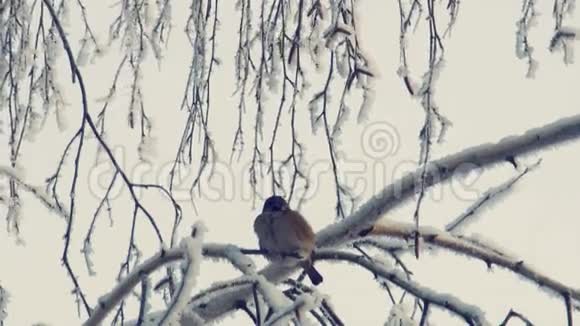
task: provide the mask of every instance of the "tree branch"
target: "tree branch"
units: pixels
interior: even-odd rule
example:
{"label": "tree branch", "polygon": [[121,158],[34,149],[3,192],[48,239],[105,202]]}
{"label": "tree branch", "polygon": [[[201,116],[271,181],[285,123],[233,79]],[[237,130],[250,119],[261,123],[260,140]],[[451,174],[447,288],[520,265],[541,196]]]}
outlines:
{"label": "tree branch", "polygon": [[390,270],[362,256],[337,250],[323,250],[316,253],[315,260],[345,261],[360,265],[374,274],[388,280],[418,298],[449,311],[464,319],[469,325],[487,325],[488,323],[485,319],[482,311],[478,307],[461,302],[459,299],[447,294],[438,293],[432,290],[422,286],[407,278],[405,274],[396,271]]}
{"label": "tree branch", "polygon": [[[488,266],[497,265],[507,269],[537,284],[538,286],[546,288],[560,295],[576,300],[580,300],[580,290],[569,287],[562,283],[534,269],[526,264],[521,259],[502,254],[500,249],[481,246],[462,238],[456,237],[447,232],[428,227],[423,227],[419,229],[420,236],[423,242],[464,255],[484,261]],[[407,239],[413,239],[416,230],[414,225],[406,223],[388,222],[376,226],[370,234]]]}
{"label": "tree branch", "polygon": [[[476,146],[431,162],[427,167],[427,175],[432,176],[425,181],[428,186],[448,180],[453,176],[464,174],[475,169],[492,166],[516,157],[569,141],[580,137],[580,114],[553,122],[542,127],[530,130],[519,136],[507,137],[497,143]],[[340,222],[328,226],[317,233],[317,243],[319,247],[329,247],[344,244],[358,237],[360,233],[372,227],[376,221],[392,209],[400,205],[415,194],[415,188],[421,175],[422,168],[384,188],[378,195],[370,199],[353,214]],[[235,303],[250,297],[252,293],[251,285],[241,287],[234,293],[228,292],[216,297],[209,303],[199,306],[199,302],[192,302],[190,307],[201,315],[208,322],[225,314],[235,308]],[[270,264],[259,272],[269,280],[274,283],[282,281],[297,268]],[[554,281],[551,285],[556,285],[561,289],[563,285]],[[523,266],[524,270],[528,270],[528,266]]]}

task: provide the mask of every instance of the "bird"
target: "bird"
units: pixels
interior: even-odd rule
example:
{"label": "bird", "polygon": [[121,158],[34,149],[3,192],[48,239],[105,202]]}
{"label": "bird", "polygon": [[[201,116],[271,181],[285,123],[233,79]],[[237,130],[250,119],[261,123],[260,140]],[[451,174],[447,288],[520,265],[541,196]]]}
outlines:
{"label": "bird", "polygon": [[286,201],[283,197],[274,195],[265,200],[262,211],[256,218],[254,222],[254,231],[258,237],[260,249],[268,260],[285,264],[294,264],[299,261],[312,283],[312,284],[317,285],[323,281],[323,276],[314,268],[312,260],[312,254],[315,247],[315,234],[312,228],[303,216],[298,212],[291,209]]}

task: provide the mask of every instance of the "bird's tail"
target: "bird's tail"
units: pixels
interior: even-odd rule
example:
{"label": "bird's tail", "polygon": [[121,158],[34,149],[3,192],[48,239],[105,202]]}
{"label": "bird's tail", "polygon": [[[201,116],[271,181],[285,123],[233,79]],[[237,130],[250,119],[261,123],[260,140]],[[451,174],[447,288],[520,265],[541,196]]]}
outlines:
{"label": "bird's tail", "polygon": [[315,286],[319,284],[323,281],[323,277],[322,276],[315,268],[312,264],[309,264],[305,269],[305,271],[312,283]]}

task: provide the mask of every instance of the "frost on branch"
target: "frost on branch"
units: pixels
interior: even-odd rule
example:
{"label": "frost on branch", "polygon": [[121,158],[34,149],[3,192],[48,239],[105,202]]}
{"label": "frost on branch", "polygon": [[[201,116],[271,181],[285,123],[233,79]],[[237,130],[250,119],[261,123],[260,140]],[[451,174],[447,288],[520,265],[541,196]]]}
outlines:
{"label": "frost on branch", "polygon": [[256,278],[258,288],[264,299],[267,303],[274,311],[278,311],[282,309],[289,304],[291,304],[291,302],[277,287],[262,276],[258,275]]}
{"label": "frost on branch", "polygon": [[516,22],[516,42],[515,46],[516,52],[516,57],[519,59],[526,59],[528,67],[526,77],[533,78],[538,64],[532,55],[534,50],[529,41],[528,36],[530,28],[535,26],[537,13],[535,7],[535,0],[524,0],[522,8],[522,17]]}
{"label": "frost on branch", "polygon": [[[169,191],[185,177],[190,174],[194,164],[197,160],[197,168],[194,174],[194,178],[190,185],[190,192],[192,201],[203,175],[212,176],[214,164],[218,160],[211,132],[209,119],[212,108],[210,99],[213,94],[211,90],[214,71],[221,63],[216,50],[217,35],[219,28],[219,9],[217,0],[206,0],[202,1],[192,0],[189,9],[189,15],[186,23],[185,30],[192,51],[189,67],[186,74],[186,83],[184,87],[184,92],[179,109],[184,112],[182,133],[178,142],[177,150],[169,174]],[[196,145],[197,140],[200,146]]]}
{"label": "frost on branch", "polygon": [[[141,134],[137,152],[142,160],[151,159],[152,123],[147,115],[144,82],[150,60],[159,65],[174,22],[172,9],[181,3],[169,0],[122,0],[113,8],[118,14],[110,18],[110,45],[121,44],[119,61],[109,87],[93,121],[92,88],[85,88],[80,67],[91,64],[104,51],[89,25],[83,1],[3,1],[0,5],[0,75],[4,78],[0,86],[0,121],[8,139],[7,165],[14,167],[24,160],[20,152],[44,126],[48,113],[54,113],[59,130],[73,134],[63,149],[54,174],[48,177],[46,191],[31,186],[15,173],[6,173],[9,193],[1,198],[8,206],[8,224],[18,232],[22,192],[29,192],[64,219],[64,246],[61,258],[78,303],[91,318],[118,308],[113,320],[123,322],[128,304],[124,299],[141,282],[140,317],[147,314],[151,290],[147,267],[169,264],[164,255],[171,255],[171,263],[184,258],[181,274],[168,266],[160,286],[169,305],[167,312],[151,313],[169,323],[179,319],[202,323],[233,309],[223,297],[237,299],[258,282],[264,300],[277,309],[274,319],[320,311],[330,314],[321,299],[295,282],[296,292],[282,291],[275,284],[284,280],[288,270],[266,267],[262,284],[255,279],[256,267],[243,251],[232,245],[206,246],[203,254],[210,256],[213,249],[245,275],[239,280],[220,282],[196,295],[193,301],[222,304],[206,311],[182,308],[195,284],[202,244],[190,239],[177,246],[175,241],[182,209],[172,196],[176,180],[194,164],[200,163],[191,187],[192,191],[217,159],[213,139],[214,117],[231,111],[211,107],[213,72],[222,64],[217,52],[220,36],[220,9],[224,2],[213,0],[187,2],[186,42],[190,43],[191,64],[183,69],[186,80],[181,104],[183,133],[176,140],[168,191],[160,185],[133,182],[107,144],[108,119],[116,95],[128,95],[127,124]],[[322,230],[317,239],[321,246],[356,243],[362,253],[335,256],[381,274],[384,279],[421,298],[425,312],[429,304],[449,306],[466,320],[483,319],[479,311],[453,298],[415,284],[401,256],[411,250],[420,251],[418,243],[429,243],[501,266],[541,284],[565,299],[568,307],[578,302],[578,293],[545,276],[481,239],[462,238],[419,226],[420,199],[415,210],[416,224],[393,231],[401,240],[365,238],[360,232],[373,227],[377,219],[415,194],[415,185],[421,184],[421,197],[427,187],[449,179],[464,162],[480,168],[501,162],[515,162],[514,157],[578,137],[577,117],[500,143],[469,149],[433,162],[431,143],[442,140],[450,123],[436,103],[437,78],[443,67],[443,40],[457,20],[460,1],[400,0],[401,26],[401,60],[399,73],[408,92],[416,98],[425,118],[419,132],[421,169],[395,182],[352,214],[355,202],[345,181],[341,179],[341,137],[349,121],[364,122],[374,96],[372,81],[377,74],[368,54],[363,48],[356,26],[366,15],[358,11],[355,1],[260,0],[237,0],[239,19],[236,54],[223,53],[224,58],[234,57],[237,104],[233,111],[239,126],[233,134],[232,154],[240,154],[246,144],[251,144],[250,184],[256,189],[263,182],[267,193],[282,193],[300,207],[309,184],[306,145],[301,135],[300,112],[310,114],[313,132],[316,128],[326,143],[336,194],[335,215],[345,220]],[[79,276],[74,263],[76,228],[87,216],[78,206],[86,156],[86,143],[95,139],[100,152],[115,169],[106,192],[93,216],[82,247],[89,275],[96,271],[91,258],[96,223],[102,211],[111,217],[111,190],[116,183],[124,184],[133,212],[128,217],[129,228],[126,258],[119,273],[118,286],[96,304],[82,292],[83,275]],[[555,0],[553,14],[556,24],[550,50],[564,49],[566,63],[576,31],[566,24],[573,1]],[[160,193],[175,210],[170,237],[136,194],[145,188]],[[67,56],[74,84],[80,88],[83,105],[74,105],[80,123],[76,127],[66,120],[64,90],[69,80],[58,67],[63,53]],[[410,34],[418,24],[424,24],[429,47],[423,58],[426,68],[419,70],[406,64]],[[531,61],[532,49],[528,41],[535,11],[531,0],[525,2],[516,37],[517,56]],[[448,228],[471,221],[467,216],[484,215],[486,207],[512,187],[508,184],[491,190]],[[138,242],[143,230],[141,221],[148,224],[156,237],[159,253],[154,259],[141,262],[142,249]],[[67,36],[79,31],[79,43],[70,43]],[[381,255],[367,255],[365,245],[381,251]],[[129,71],[129,88],[124,88],[123,71]],[[80,30],[71,23],[74,17],[82,21]],[[290,182],[282,178],[284,169],[290,170]],[[414,243],[405,240],[411,237],[422,240]],[[249,124],[251,132],[243,133]]]}
{"label": "frost on branch", "polygon": [[563,60],[565,64],[569,64],[573,63],[574,58],[572,45],[571,42],[577,39],[577,31],[570,27],[564,24],[565,18],[571,15],[575,7],[575,0],[553,0],[553,9],[552,14],[555,23],[554,32],[549,44],[549,50],[551,51],[562,50],[563,54]]}
{"label": "frost on branch", "polygon": [[248,257],[247,255],[243,254],[241,250],[237,247],[233,245],[229,245],[225,247],[224,252],[227,260],[239,270],[246,274],[250,275],[256,273],[256,267],[253,260]]}
{"label": "frost on branch", "polygon": [[199,274],[200,265],[202,260],[203,240],[206,229],[202,222],[198,222],[193,226],[191,235],[184,238],[180,243],[180,247],[183,251],[186,258],[183,262],[183,274],[181,282],[173,299],[160,321],[160,325],[177,325],[184,312],[190,297],[192,290],[195,286],[197,278]]}
{"label": "frost on branch", "polygon": [[391,307],[391,310],[388,319],[384,325],[385,326],[417,326],[418,324],[409,317],[411,314],[407,307],[403,304],[396,304]]}
{"label": "frost on branch", "polygon": [[[355,111],[357,101],[363,103],[358,110],[360,120],[364,119],[367,109],[372,103],[372,80],[375,74],[374,68],[360,43],[356,24],[357,14],[353,1],[259,1],[239,0],[236,4],[240,17],[238,32],[238,45],[235,56],[236,94],[239,98],[237,110],[238,124],[232,144],[231,158],[240,156],[247,143],[251,144],[251,164],[248,169],[250,183],[254,194],[253,201],[267,194],[258,191],[263,183],[269,193],[283,193],[291,204],[296,199],[298,208],[305,198],[309,182],[306,171],[308,167],[304,159],[305,148],[299,136],[297,116],[304,104],[301,98],[308,96],[313,133],[322,126],[325,130],[325,136],[329,144],[328,156],[333,162],[333,181],[337,188],[337,217],[343,217],[352,207],[344,207],[343,198],[350,202],[348,188],[338,176],[338,146],[341,128],[349,119],[348,109]],[[251,140],[247,141],[245,118],[248,112],[251,97],[255,103],[255,109],[252,113]],[[291,141],[290,150],[280,150],[285,142],[288,134]],[[324,76],[324,81],[313,86],[311,81]],[[268,119],[273,119],[274,125],[270,127],[265,124]],[[290,181],[286,182],[281,176],[290,174]],[[338,89],[337,94],[330,94],[332,89]],[[329,66],[337,66],[328,71]]]}
{"label": "frost on branch", "polygon": [[299,324],[309,324],[306,320],[306,314],[310,311],[316,309],[322,303],[322,299],[318,296],[310,294],[302,294],[293,300],[295,301],[286,307],[276,312],[269,318],[265,324],[269,326],[280,325],[280,326],[290,324],[291,317],[295,316],[296,319]]}

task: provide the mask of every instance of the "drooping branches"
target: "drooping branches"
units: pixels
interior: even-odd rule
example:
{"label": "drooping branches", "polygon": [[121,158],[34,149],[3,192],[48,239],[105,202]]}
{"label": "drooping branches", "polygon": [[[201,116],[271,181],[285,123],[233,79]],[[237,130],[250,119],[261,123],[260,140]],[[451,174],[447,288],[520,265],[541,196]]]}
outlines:
{"label": "drooping branches", "polygon": [[[146,143],[152,141],[150,137],[151,129],[151,121],[145,109],[145,104],[142,87],[143,73],[142,65],[149,50],[157,60],[161,60],[162,54],[161,46],[169,32],[166,28],[170,15],[170,6],[168,0],[162,3],[157,1],[159,14],[154,24],[152,21],[150,4],[148,0],[124,0],[118,3],[119,13],[109,27],[109,41],[112,45],[113,41],[121,40],[121,49],[124,53],[117,70],[117,74],[128,63],[131,73],[131,86],[130,99],[128,105],[127,124],[132,129],[139,127],[141,146],[147,146]],[[114,82],[105,100],[105,104],[109,101],[114,94],[117,78],[116,76]],[[100,115],[104,114],[106,104]]]}
{"label": "drooping branches", "polygon": [[[82,109],[80,126],[67,145],[55,173],[47,180],[48,185],[52,185],[52,195],[58,207],[62,208],[56,189],[56,185],[61,176],[61,171],[64,166],[66,157],[75,142],[78,143],[73,164],[73,174],[70,186],[69,197],[69,204],[67,224],[64,240],[64,245],[62,261],[74,285],[74,293],[84,308],[87,314],[91,315],[91,308],[83,292],[78,279],[69,260],[69,251],[75,217],[75,200],[80,168],[80,159],[83,148],[86,133],[91,133],[95,137],[100,148],[105,152],[108,159],[115,169],[112,184],[118,175],[129,191],[134,204],[133,219],[131,230],[131,234],[127,259],[122,268],[127,274],[131,271],[128,266],[131,259],[137,251],[134,241],[135,224],[138,213],[142,213],[154,230],[160,245],[164,246],[164,240],[153,216],[137,197],[136,192],[137,188],[156,188],[169,197],[175,208],[176,216],[180,215],[180,209],[167,190],[160,186],[156,185],[139,184],[131,181],[119,164],[101,135],[89,112],[86,88],[71,47],[58,17],[49,0],[44,0],[44,6],[49,12],[60,38],[71,68],[74,82],[78,83],[82,102]],[[90,241],[91,230],[85,240],[84,247],[85,255],[92,250],[87,245]]]}
{"label": "drooping branches", "polygon": [[563,51],[563,59],[564,63],[568,64],[572,62],[571,46],[570,42],[576,38],[576,32],[572,29],[564,24],[565,18],[571,14],[575,4],[575,0],[554,0],[552,13],[554,20],[554,33],[550,42],[549,47],[550,51],[554,51],[560,49]]}
{"label": "drooping branches", "polygon": [[[309,117],[312,132],[321,138],[335,190],[336,204],[333,216],[342,219],[318,233],[319,250],[315,259],[348,262],[370,271],[386,293],[394,315],[407,314],[397,305],[412,299],[413,309],[410,318],[426,326],[432,309],[443,308],[474,324],[484,324],[483,313],[466,303],[419,284],[405,262],[405,255],[414,250],[416,255],[430,248],[426,244],[505,268],[561,296],[569,323],[580,298],[579,291],[478,240],[459,235],[459,230],[495,199],[506,195],[521,178],[536,166],[531,166],[503,184],[488,191],[448,225],[446,230],[436,231],[420,226],[422,202],[428,188],[458,175],[500,163],[508,163],[519,169],[519,156],[580,137],[580,117],[575,116],[494,144],[485,144],[434,161],[432,144],[442,140],[450,124],[436,104],[436,81],[444,61],[444,40],[458,21],[460,1],[399,0],[400,26],[400,76],[406,89],[418,102],[425,116],[419,134],[419,169],[392,184],[357,209],[356,199],[341,174],[341,131],[349,120],[363,121],[373,98],[374,68],[360,42],[357,28],[360,21],[354,0],[237,0],[237,47],[234,54],[218,53],[222,3],[217,0],[190,1],[184,30],[192,49],[181,106],[182,133],[175,150],[167,186],[133,181],[106,142],[112,103],[128,74],[127,126],[140,132],[140,143],[137,152],[143,161],[152,144],[152,118],[146,109],[143,84],[147,53],[152,53],[157,63],[161,61],[172,31],[172,0],[123,0],[117,3],[109,31],[109,47],[119,43],[121,54],[109,88],[93,118],[80,66],[99,56],[104,50],[89,22],[90,12],[82,0],[12,0],[0,2],[0,109],[5,108],[0,120],[8,124],[9,168],[0,168],[0,174],[9,180],[8,194],[0,193],[0,202],[8,206],[7,223],[10,231],[20,232],[20,192],[29,192],[66,223],[61,260],[72,283],[79,310],[83,309],[89,324],[99,324],[108,313],[119,324],[125,323],[129,295],[140,301],[137,322],[210,321],[233,309],[241,309],[258,325],[313,318],[321,324],[340,325],[344,324],[326,297],[291,276],[294,267],[271,265],[259,272],[248,255],[257,253],[230,245],[201,245],[196,231],[181,248],[176,244],[183,210],[172,194],[185,171],[195,169],[193,182],[187,185],[193,198],[203,178],[212,176],[217,154],[212,132],[217,116],[231,112],[236,118],[230,161],[246,152],[252,158],[248,170],[255,199],[272,193],[283,195],[299,210],[311,181],[308,170],[306,137],[300,135],[300,116]],[[79,219],[87,216],[91,220],[83,238],[82,252],[89,275],[97,274],[92,259],[94,237],[103,214],[112,220],[112,190],[120,184],[128,191],[131,212],[126,220],[130,227],[118,274],[118,286],[92,305],[71,258]],[[46,191],[29,184],[18,174],[24,140],[40,129],[51,111],[56,115],[58,128],[67,129],[63,111],[67,103],[57,77],[57,60],[62,48],[81,94],[80,118],[63,150],[55,171],[46,180]],[[87,147],[93,138],[101,155],[112,167],[112,173],[94,211],[88,213],[78,207]],[[191,294],[202,252],[205,256],[223,258],[244,276],[216,284],[207,290]],[[214,106],[215,72],[222,58],[233,57],[237,104],[232,111]],[[565,62],[570,62],[571,40],[577,36],[566,24],[574,1],[554,0],[553,15],[555,26],[549,50],[563,49]],[[529,32],[536,16],[535,0],[525,0],[518,23],[515,54],[528,62],[528,76],[532,76],[535,65]],[[159,193],[172,207],[173,226],[167,235],[150,208],[138,195],[140,189]],[[421,77],[412,76],[407,44],[413,31],[421,27],[427,43]],[[413,224],[376,225],[377,220],[418,193]],[[143,218],[155,236],[159,254],[144,262],[139,240]],[[81,25],[78,52],[69,40],[67,21],[73,8],[77,8]],[[148,313],[150,296],[161,292],[166,305],[161,312]],[[511,318],[527,319],[511,310],[504,323]],[[151,282],[156,271],[163,275],[158,283]],[[381,260],[371,255],[371,250],[382,252]],[[282,291],[275,283],[290,287]],[[0,303],[0,322],[4,312]]]}
{"label": "drooping branches", "polygon": [[[353,100],[349,95],[359,94],[360,108],[358,112],[359,121],[363,119],[372,97],[371,79],[373,75],[369,61],[360,46],[356,29],[356,15],[353,1],[289,1],[285,0],[261,1],[258,8],[254,8],[254,2],[241,0],[236,3],[240,13],[240,21],[238,33],[238,46],[235,57],[238,104],[238,126],[233,138],[232,155],[240,155],[245,145],[244,119],[250,99],[247,95],[252,95],[256,108],[253,124],[251,163],[249,168],[250,182],[255,195],[262,196],[257,190],[260,183],[265,182],[269,193],[282,193],[292,200],[296,198],[299,207],[310,184],[305,171],[307,164],[304,159],[305,147],[298,137],[296,117],[302,98],[312,86],[308,80],[324,73],[325,81],[315,88],[309,103],[313,133],[321,126],[325,127],[325,140],[330,144],[328,156],[332,164],[333,179],[337,189],[337,217],[344,217],[345,213],[343,198],[349,195],[348,187],[340,179],[338,165],[338,138],[342,127],[348,117]],[[337,86],[342,89],[335,102],[330,99],[331,91]],[[273,121],[271,133],[264,130],[268,117]],[[327,72],[322,69],[327,58],[331,58],[328,65],[336,67]],[[310,58],[310,64],[314,66],[314,72],[305,68],[305,58]],[[289,138],[289,154],[280,154],[286,146]],[[281,122],[290,120],[290,125],[284,128]],[[355,88],[359,88],[361,92],[354,92]],[[266,106],[274,108],[266,111]]]}
{"label": "drooping branches", "polygon": [[[438,143],[442,141],[446,131],[450,127],[451,123],[445,116],[441,114],[434,98],[436,81],[444,62],[444,48],[442,40],[444,36],[440,33],[441,25],[439,21],[441,15],[437,10],[441,5],[432,0],[421,1],[417,0],[407,1],[399,0],[400,32],[400,64],[398,72],[410,94],[419,99],[425,114],[424,122],[419,134],[420,147],[418,164],[423,168],[419,193],[414,214],[414,218],[417,228],[419,227],[420,211],[425,192],[426,167],[430,160],[432,143],[435,138]],[[421,17],[426,4],[426,11],[427,36],[428,42],[427,68],[417,89],[413,83],[407,57],[407,40],[410,28],[415,28],[422,22]],[[450,32],[457,18],[459,7],[459,1],[449,1],[446,9],[450,15],[445,35]]]}
{"label": "drooping branches", "polygon": [[[438,142],[442,141],[446,131],[452,124],[441,112],[435,101],[436,80],[444,64],[444,38],[449,35],[456,23],[459,12],[460,1],[451,0],[444,2],[436,2],[432,0],[399,0],[400,32],[400,62],[398,73],[409,93],[420,100],[421,106],[425,112],[425,119],[419,134],[420,150],[418,164],[425,168],[430,159],[431,147],[434,140]],[[522,2],[521,16],[517,22],[515,45],[517,58],[527,61],[527,77],[533,77],[538,64],[533,57],[533,50],[529,37],[530,28],[535,24],[537,13],[535,0],[526,0]],[[564,63],[570,63],[570,40],[575,39],[575,32],[564,25],[565,17],[569,15],[573,6],[573,1],[554,0],[552,15],[555,21],[554,34],[549,45],[550,50],[562,49],[564,53]],[[411,67],[408,58],[409,40],[412,32],[417,30],[426,31],[426,46],[427,50],[426,70],[417,87],[414,81],[412,71],[416,67]],[[424,185],[419,191],[414,218],[418,228],[420,217],[421,204],[424,197]],[[424,173],[422,178],[427,177]]]}
{"label": "drooping branches", "polygon": [[[554,24],[554,31],[547,48],[552,52],[561,50],[563,54],[563,63],[569,64],[573,61],[571,43],[576,37],[576,32],[565,23],[567,17],[570,16],[575,5],[573,0],[554,0],[552,7],[552,16]],[[522,4],[521,17],[517,22],[516,37],[516,56],[520,59],[527,60],[527,70],[526,77],[533,78],[535,74],[538,64],[533,55],[534,49],[529,38],[530,29],[537,24],[538,14],[535,0],[524,0]]]}
{"label": "drooping branches", "polygon": [[[336,1],[331,4],[331,23],[324,33],[324,44],[329,53],[328,75],[321,91],[314,94],[309,104],[313,132],[322,124],[328,145],[329,155],[336,192],[336,218],[343,218],[355,208],[356,199],[349,190],[348,186],[340,180],[339,159],[337,144],[342,128],[351,110],[347,97],[352,93],[353,85],[362,90],[362,96],[356,121],[363,121],[366,116],[366,112],[374,97],[372,86],[373,74],[371,64],[360,46],[356,28],[356,13],[353,1]],[[342,85],[338,86],[342,89],[337,105],[336,116],[333,124],[330,119],[331,89],[338,87],[332,81],[337,78],[342,81]],[[318,2],[318,6],[312,6],[311,19],[313,26],[320,20],[324,19],[324,12]],[[319,45],[315,45],[312,49],[311,54],[315,62],[324,57],[318,56]],[[309,41],[312,42],[313,33],[309,37]]]}
{"label": "drooping branches", "polygon": [[[208,174],[212,176],[212,167],[217,158],[210,131],[211,90],[213,71],[221,63],[216,52],[217,33],[219,25],[219,0],[208,0],[206,1],[192,1],[186,27],[186,31],[192,50],[192,57],[182,101],[180,109],[186,112],[183,130],[172,167],[170,173],[169,187],[172,191],[176,181],[181,181],[182,169],[191,169],[194,161],[198,162],[197,171],[190,187],[190,192],[193,201],[194,192],[200,184],[201,179],[208,166],[210,170]],[[201,145],[197,151],[194,147],[197,137]]]}
{"label": "drooping branches", "polygon": [[[43,126],[50,110],[54,108],[59,128],[63,128],[62,112],[65,102],[61,88],[55,77],[55,64],[59,49],[54,24],[49,24],[44,14],[43,7],[35,4],[31,6],[25,1],[5,1],[0,4],[0,107],[6,107],[7,118],[0,118],[0,122],[8,122],[8,143],[10,150],[10,163],[12,167],[17,167],[24,139],[33,139]],[[14,179],[9,179],[9,198],[7,220],[8,229],[18,235],[20,227],[20,219],[19,208],[21,204],[17,186]],[[65,17],[68,13],[64,2],[60,3],[56,14],[60,17]]]}
{"label": "drooping branches", "polygon": [[536,4],[534,0],[524,0],[522,7],[522,17],[517,21],[516,40],[516,56],[520,59],[526,59],[528,67],[526,77],[533,78],[537,64],[533,57],[533,48],[530,44],[529,37],[529,32],[535,21],[537,15],[535,7]]}

